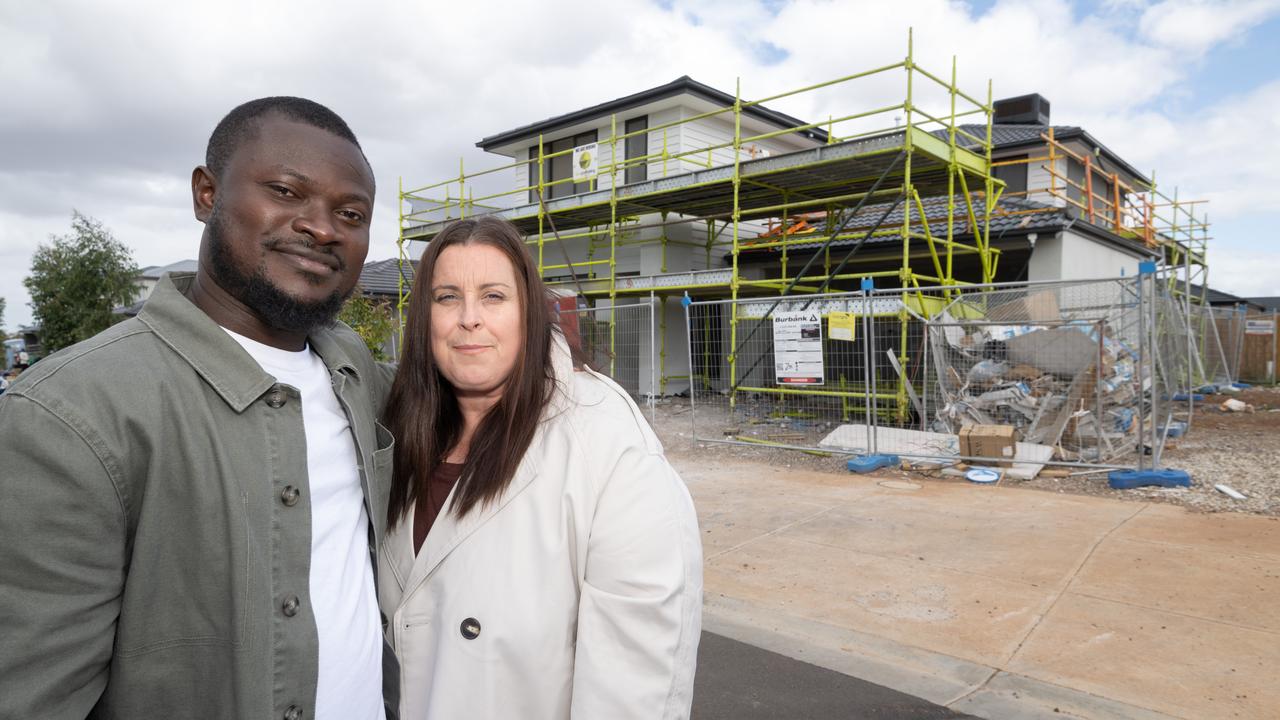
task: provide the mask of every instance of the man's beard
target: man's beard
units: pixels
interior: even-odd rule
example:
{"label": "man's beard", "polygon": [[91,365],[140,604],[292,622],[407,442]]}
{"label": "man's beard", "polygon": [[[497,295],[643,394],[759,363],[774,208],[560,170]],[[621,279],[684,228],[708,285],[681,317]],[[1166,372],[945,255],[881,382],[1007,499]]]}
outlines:
{"label": "man's beard", "polygon": [[[251,274],[238,267],[231,253],[220,211],[216,204],[207,222],[210,244],[210,260],[209,275],[221,288],[250,309],[269,327],[282,331],[308,333],[331,325],[354,288],[344,293],[337,290],[319,301],[307,302],[289,295],[271,283],[266,274],[265,261],[259,263]],[[341,272],[346,266],[341,258],[335,256]],[[273,244],[284,245],[290,242],[274,238]],[[314,248],[311,243],[299,242]]]}

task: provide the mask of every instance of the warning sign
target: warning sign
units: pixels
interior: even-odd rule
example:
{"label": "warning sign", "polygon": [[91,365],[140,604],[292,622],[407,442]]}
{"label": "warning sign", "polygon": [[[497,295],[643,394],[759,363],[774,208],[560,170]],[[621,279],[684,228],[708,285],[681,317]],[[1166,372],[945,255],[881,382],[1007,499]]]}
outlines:
{"label": "warning sign", "polygon": [[827,315],[828,321],[828,333],[831,340],[838,340],[853,341],[856,337],[857,316],[848,312],[831,312]]}
{"label": "warning sign", "polygon": [[775,315],[773,319],[775,374],[777,383],[784,385],[824,385],[824,371],[822,345],[822,326],[821,319],[817,312],[801,312]]}

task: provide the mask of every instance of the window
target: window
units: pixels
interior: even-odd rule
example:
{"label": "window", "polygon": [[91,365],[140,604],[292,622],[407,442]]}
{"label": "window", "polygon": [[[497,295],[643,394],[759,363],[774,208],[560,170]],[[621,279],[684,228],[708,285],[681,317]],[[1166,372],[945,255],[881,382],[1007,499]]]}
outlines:
{"label": "window", "polygon": [[[542,164],[543,184],[572,178],[572,148],[597,141],[597,130],[586,132],[552,141],[543,145],[543,156],[561,152],[565,153],[556,157],[545,159]],[[545,201],[586,192],[591,189],[591,182],[562,183],[545,188],[544,197]],[[539,174],[538,145],[534,144],[529,151],[529,184],[532,188],[529,194],[531,203],[538,203],[537,187]]]}
{"label": "window", "polygon": [[[648,133],[644,132],[633,136],[631,134],[647,129],[647,115],[626,120],[625,127],[625,134],[629,136],[625,140],[625,156],[626,160],[643,157],[649,154],[648,147]],[[626,166],[624,184],[640,182],[647,180],[647,162]]]}
{"label": "window", "polygon": [[1083,205],[1087,204],[1084,196],[1085,178],[1085,169],[1084,164],[1072,158],[1067,158],[1067,178],[1069,183],[1066,189],[1068,198]]}
{"label": "window", "polygon": [[[1014,164],[1002,165],[993,168],[993,176],[997,179],[1004,181],[1006,185],[1003,197],[1025,197],[1028,185],[1028,165],[1024,162]],[[1007,157],[998,158],[997,162],[1020,161],[1027,161],[1027,155]]]}

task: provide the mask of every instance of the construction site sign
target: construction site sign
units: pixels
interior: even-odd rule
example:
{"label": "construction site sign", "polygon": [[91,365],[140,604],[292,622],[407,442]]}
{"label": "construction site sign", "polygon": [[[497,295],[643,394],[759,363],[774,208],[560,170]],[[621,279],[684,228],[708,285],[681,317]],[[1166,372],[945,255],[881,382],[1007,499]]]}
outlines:
{"label": "construction site sign", "polygon": [[598,143],[591,143],[573,148],[572,157],[573,178],[574,182],[585,182],[594,178],[598,171]]}
{"label": "construction site sign", "polygon": [[775,375],[778,385],[824,385],[824,369],[822,345],[822,325],[820,315],[815,311],[780,314],[773,316],[773,331],[775,366]]}

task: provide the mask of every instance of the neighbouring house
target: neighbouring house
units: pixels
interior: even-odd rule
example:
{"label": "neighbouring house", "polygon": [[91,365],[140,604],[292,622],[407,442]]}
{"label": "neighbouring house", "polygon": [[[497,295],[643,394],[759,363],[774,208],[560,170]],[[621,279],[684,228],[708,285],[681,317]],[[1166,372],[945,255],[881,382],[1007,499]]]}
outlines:
{"label": "neighbouring house", "polygon": [[372,301],[383,305],[390,310],[393,324],[392,332],[382,345],[383,351],[391,358],[398,358],[400,349],[401,319],[398,306],[402,285],[406,291],[411,288],[418,263],[416,260],[402,266],[398,259],[393,258],[368,262],[363,266],[357,290],[360,294]]}
{"label": "neighbouring house", "polygon": [[132,317],[138,314],[162,277],[167,274],[174,273],[191,273],[197,270],[198,262],[194,260],[182,260],[163,266],[148,266],[141,269],[135,279],[136,292],[134,301],[129,305],[117,307],[112,310],[114,314]]}
{"label": "neighbouring house", "polygon": [[197,271],[198,261],[190,259],[178,261],[164,266],[149,266],[141,270],[136,279],[138,290],[136,300],[145,300],[151,293],[162,276],[171,273],[192,273]]}
{"label": "neighbouring house", "polygon": [[1190,295],[1194,298],[1203,298],[1205,304],[1217,308],[1232,308],[1241,309],[1249,313],[1270,311],[1272,307],[1263,302],[1269,298],[1245,298],[1212,288],[1208,288],[1195,284],[1190,284]]}

